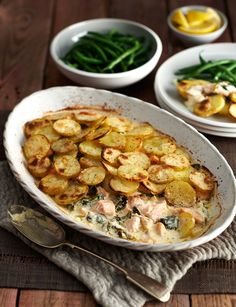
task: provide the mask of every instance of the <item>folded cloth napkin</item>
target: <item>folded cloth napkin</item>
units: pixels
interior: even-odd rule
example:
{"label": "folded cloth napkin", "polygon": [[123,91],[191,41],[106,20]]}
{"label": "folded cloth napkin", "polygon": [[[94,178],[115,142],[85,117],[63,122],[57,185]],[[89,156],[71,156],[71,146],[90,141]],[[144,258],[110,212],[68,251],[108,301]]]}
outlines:
{"label": "folded cloth napkin", "polygon": [[[54,263],[71,274],[86,285],[90,289],[98,303],[103,306],[124,307],[137,307],[142,306],[152,298],[146,293],[134,286],[107,264],[83,253],[66,248],[50,249],[42,248],[32,243],[17,232],[10,222],[7,212],[9,207],[14,204],[23,205],[34,208],[44,212],[37,203],[36,204],[20,186],[13,176],[8,166],[7,162],[0,162],[0,197],[1,201],[0,218],[0,226],[6,229],[17,236],[32,248],[42,254]],[[195,262],[215,258],[228,259],[236,259],[236,220],[234,220],[224,233],[210,242],[198,247],[184,251],[172,252],[155,253],[134,251],[123,248],[110,245],[84,235],[76,231],[72,230],[68,239],[75,244],[78,244],[95,252],[98,253],[119,264],[148,275],[162,283],[166,284],[171,291],[175,285],[176,281],[180,279]]]}

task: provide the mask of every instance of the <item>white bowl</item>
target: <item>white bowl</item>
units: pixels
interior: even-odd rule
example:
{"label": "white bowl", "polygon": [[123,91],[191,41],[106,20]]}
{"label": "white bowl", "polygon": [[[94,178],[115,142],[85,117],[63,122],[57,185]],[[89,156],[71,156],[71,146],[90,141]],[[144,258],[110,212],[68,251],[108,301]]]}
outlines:
{"label": "white bowl", "polygon": [[[159,59],[162,52],[162,44],[158,35],[151,29],[139,23],[121,19],[114,19],[107,18],[103,19],[96,19],[84,21],[74,24],[64,29],[56,35],[51,44],[50,50],[52,58],[58,68],[64,75],[78,84],[100,88],[112,89],[127,86],[140,80],[147,76],[155,67]],[[135,69],[126,72],[116,73],[94,73],[85,71],[70,67],[64,63],[61,59],[79,39],[80,37],[84,35],[89,31],[94,31],[104,33],[112,29],[116,29],[123,34],[131,34],[137,36],[145,37],[153,45],[150,58],[146,63]]]}
{"label": "white bowl", "polygon": [[184,13],[191,9],[206,11],[207,6],[197,5],[188,5],[190,6],[186,6],[178,8],[172,11],[169,15],[167,21],[169,27],[177,38],[178,38],[184,42],[189,45],[196,45],[209,43],[214,41],[222,35],[226,28],[228,24],[227,18],[226,17],[223,13],[216,9],[214,9],[217,13],[219,16],[221,20],[221,27],[216,30],[212,32],[204,34],[191,34],[185,33],[179,30],[173,25],[172,21],[172,17],[175,12],[180,9]]}
{"label": "white bowl", "polygon": [[[227,228],[232,221],[236,211],[235,201],[236,193],[235,179],[232,171],[226,160],[210,142],[196,130],[168,112],[157,107],[140,100],[123,95],[107,91],[88,88],[70,87],[56,87],[37,92],[23,99],[15,108],[10,115],[6,124],[4,135],[4,145],[7,159],[12,170],[16,178],[25,190],[45,209],[51,213],[54,217],[73,228],[95,238],[99,239],[111,244],[137,250],[156,251],[172,251],[190,248],[204,243],[214,238]],[[92,105],[105,105],[113,109],[120,109],[123,115],[139,121],[150,122],[153,126],[174,137],[178,143],[188,148],[195,158],[205,165],[215,176],[218,183],[219,198],[222,206],[222,211],[220,216],[204,235],[196,239],[184,242],[172,244],[153,244],[134,242],[118,238],[111,237],[102,232],[97,231],[90,229],[84,224],[73,219],[62,211],[55,204],[49,197],[37,188],[33,178],[27,170],[23,162],[24,158],[22,151],[22,145],[24,138],[22,127],[26,121],[42,116],[44,112],[64,108],[68,106],[72,106],[77,104]]]}

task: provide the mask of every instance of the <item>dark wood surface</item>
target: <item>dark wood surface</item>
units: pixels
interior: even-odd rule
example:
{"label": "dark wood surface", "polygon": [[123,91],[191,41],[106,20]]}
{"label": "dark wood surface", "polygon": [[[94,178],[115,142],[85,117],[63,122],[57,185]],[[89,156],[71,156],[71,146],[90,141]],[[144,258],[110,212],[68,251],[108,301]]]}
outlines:
{"label": "dark wood surface", "polygon": [[[40,89],[54,86],[69,85],[74,83],[61,75],[53,63],[49,55],[49,45],[54,35],[63,28],[73,23],[87,19],[105,17],[124,18],[140,22],[150,27],[159,34],[163,43],[163,53],[157,67],[148,77],[134,85],[116,91],[136,97],[157,105],[153,89],[154,75],[160,64],[170,56],[186,47],[172,36],[167,27],[166,19],[169,12],[176,7],[189,4],[196,4],[195,0],[186,1],[182,0],[124,0],[40,0],[36,1],[28,0],[0,0],[0,131],[3,131],[3,125],[10,110],[24,97]],[[43,290],[25,290],[10,288],[1,288],[0,293],[0,306],[6,307],[17,306],[27,307],[32,306],[84,306],[88,307],[97,306],[90,293]],[[202,306],[236,306],[236,295],[225,294],[203,294],[204,291],[198,295],[194,294],[174,294],[168,303],[162,304],[155,302],[144,305],[147,306]],[[231,42],[236,40],[236,21],[235,17],[236,7],[236,2],[232,0],[200,0],[196,3],[214,7],[225,12],[229,20],[229,26],[222,36],[217,40],[220,42]],[[221,152],[225,156],[232,168],[236,172],[236,157],[235,152],[236,140],[207,135],[209,139]],[[218,262],[214,260],[199,264],[199,268],[204,268],[208,271],[215,270],[216,274],[212,275],[220,283],[225,272],[225,283],[229,282],[232,267],[225,261]],[[4,154],[2,146],[2,132],[0,142],[0,160],[4,160]]]}

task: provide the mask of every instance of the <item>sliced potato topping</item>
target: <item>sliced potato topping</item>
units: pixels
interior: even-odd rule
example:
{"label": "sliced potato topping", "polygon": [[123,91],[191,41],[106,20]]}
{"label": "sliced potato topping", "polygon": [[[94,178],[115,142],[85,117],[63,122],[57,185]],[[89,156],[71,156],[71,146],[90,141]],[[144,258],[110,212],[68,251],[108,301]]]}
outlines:
{"label": "sliced potato topping", "polygon": [[196,193],[193,187],[188,183],[184,181],[176,181],[176,180],[167,184],[166,188],[165,189],[165,196],[169,203],[171,205],[175,206],[190,207],[194,206],[194,205],[196,201]]}
{"label": "sliced potato topping", "polygon": [[102,166],[102,163],[100,161],[87,156],[82,156],[84,157],[81,157],[79,161],[82,168],[86,168],[94,166]]}
{"label": "sliced potato topping", "polygon": [[150,180],[155,183],[164,183],[171,182],[173,179],[174,181],[174,171],[172,167],[165,165],[152,165],[148,170],[149,176],[149,180]]}
{"label": "sliced potato topping", "polygon": [[219,112],[224,108],[225,104],[225,99],[223,96],[219,95],[211,95],[213,96],[208,96],[208,98],[200,102],[195,104],[193,108],[193,112],[198,115],[202,117],[208,117],[215,114]]}
{"label": "sliced potato topping", "polygon": [[171,166],[178,169],[182,169],[190,166],[190,162],[186,157],[186,156],[174,153],[170,153],[172,154],[167,154],[161,157],[160,159],[161,163],[163,163],[167,165]]}
{"label": "sliced potato topping", "polygon": [[[24,128],[24,133],[27,138],[33,134],[35,134],[34,131],[41,127],[46,126],[51,123],[50,120],[43,118],[39,118],[41,119],[36,119],[25,123]],[[38,134],[37,132],[36,134]]]}
{"label": "sliced potato topping", "polygon": [[53,128],[60,134],[64,136],[74,136],[81,133],[81,127],[79,123],[71,119],[58,119],[60,120],[55,121],[53,125]]}
{"label": "sliced potato topping", "polygon": [[110,116],[105,119],[104,124],[110,126],[108,127],[112,127],[113,130],[119,132],[124,132],[128,131],[132,129],[133,124],[128,118],[115,116]]}
{"label": "sliced potato topping", "polygon": [[103,115],[97,112],[93,111],[86,110],[82,110],[79,112],[75,112],[74,115],[75,118],[78,122],[83,123],[91,123],[96,121],[103,117]]}
{"label": "sliced potato topping", "polygon": [[45,136],[37,134],[29,137],[25,142],[23,146],[23,149],[26,159],[28,159],[35,156],[40,156],[42,157],[47,156],[50,150],[50,144],[48,140]]}
{"label": "sliced potato topping", "polygon": [[32,135],[39,134],[43,135],[51,142],[58,140],[60,138],[60,134],[57,133],[53,127],[51,123],[50,124],[44,125],[37,128],[32,132]]}
{"label": "sliced potato topping", "polygon": [[118,157],[120,156],[121,152],[120,150],[114,148],[106,147],[108,148],[104,148],[102,152],[102,158],[108,162],[113,165],[116,165],[118,162]]}
{"label": "sliced potato topping", "polygon": [[152,193],[155,194],[159,194],[163,192],[164,192],[166,185],[167,184],[161,184],[155,183],[149,180],[147,180],[142,182],[145,187]]}
{"label": "sliced potato topping", "polygon": [[56,197],[54,199],[58,204],[63,205],[68,205],[73,203],[77,201],[88,192],[88,187],[89,186],[80,184],[78,181],[70,181],[67,188],[61,193],[54,196]]}
{"label": "sliced potato topping", "polygon": [[138,190],[139,184],[138,182],[132,182],[125,179],[123,178],[115,177],[110,180],[110,185],[111,187],[114,191],[119,192],[126,194],[131,194]]}
{"label": "sliced potato topping", "polygon": [[77,147],[74,143],[73,141],[68,138],[61,138],[57,140],[53,142],[52,141],[51,148],[52,150],[57,153],[61,154],[70,153],[68,152],[73,152],[77,151]]}
{"label": "sliced potato topping", "polygon": [[98,167],[94,166],[85,169],[81,171],[78,178],[81,183],[89,185],[96,185],[100,183],[105,179],[106,173],[103,167]]}
{"label": "sliced potato topping", "polygon": [[153,154],[159,156],[163,156],[161,155],[172,153],[176,150],[176,146],[175,142],[171,138],[167,136],[163,136],[159,137],[160,136],[154,136],[156,137],[152,137],[145,139],[144,138],[143,145],[144,151],[148,154]]}
{"label": "sliced potato topping", "polygon": [[214,186],[214,182],[213,178],[211,174],[207,169],[202,168],[198,171],[196,170],[192,171],[189,177],[191,184],[198,189],[204,192],[211,191],[213,190]]}
{"label": "sliced potato topping", "polygon": [[40,189],[47,194],[52,195],[56,195],[61,193],[67,188],[68,184],[68,179],[62,177],[56,174],[48,174],[40,180],[39,185],[39,189]]}
{"label": "sliced potato topping", "polygon": [[154,129],[151,125],[147,123],[143,123],[143,124],[136,125],[132,130],[127,133],[128,135],[133,136],[138,136],[142,137],[151,135],[154,131]]}
{"label": "sliced potato topping", "polygon": [[125,164],[127,165],[121,165],[118,169],[118,176],[125,179],[132,181],[135,181],[140,182],[148,178],[148,172],[141,167],[130,164]]}
{"label": "sliced potato topping", "polygon": [[105,135],[111,131],[111,128],[107,127],[104,127],[102,126],[98,128],[89,132],[86,136],[85,139],[88,140],[92,140],[97,139]]}
{"label": "sliced potato topping", "polygon": [[181,237],[185,237],[191,235],[191,231],[192,231],[195,225],[195,220],[192,214],[193,213],[187,212],[183,212],[179,214],[180,224],[180,231]]}
{"label": "sliced potato topping", "polygon": [[75,177],[79,174],[80,170],[80,165],[77,159],[72,156],[68,155],[61,155],[56,158],[54,162],[54,167],[56,171],[58,174],[67,178],[70,178]]}
{"label": "sliced potato topping", "polygon": [[85,154],[94,158],[101,158],[102,148],[98,142],[94,141],[91,141],[87,140],[89,141],[84,141],[79,144],[79,149],[81,153]]}
{"label": "sliced potato topping", "polygon": [[139,151],[141,149],[142,145],[142,140],[141,138],[137,136],[127,135],[126,138],[126,142],[125,146],[124,151],[127,152]]}
{"label": "sliced potato topping", "polygon": [[110,174],[114,176],[117,176],[118,171],[116,167],[115,167],[109,163],[105,161],[102,161],[102,163],[108,172]]}
{"label": "sliced potato topping", "polygon": [[121,134],[117,132],[111,132],[107,134],[106,135],[99,139],[100,144],[110,147],[113,147],[121,150],[125,147],[126,141],[125,135]]}
{"label": "sliced potato topping", "polygon": [[44,177],[48,172],[50,168],[51,164],[51,162],[49,158],[48,157],[34,156],[27,161],[27,165],[28,169],[33,176],[38,177]]}
{"label": "sliced potato topping", "polygon": [[130,164],[131,165],[140,167],[144,169],[148,169],[150,165],[150,161],[148,156],[145,154],[141,152],[127,152],[129,153],[124,153],[119,155],[118,160],[122,165]]}

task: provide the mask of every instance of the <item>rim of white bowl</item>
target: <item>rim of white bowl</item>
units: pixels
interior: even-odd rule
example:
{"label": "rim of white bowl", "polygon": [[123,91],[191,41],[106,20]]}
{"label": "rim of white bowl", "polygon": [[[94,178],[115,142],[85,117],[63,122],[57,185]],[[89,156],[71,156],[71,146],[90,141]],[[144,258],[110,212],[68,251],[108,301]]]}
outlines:
{"label": "rim of white bowl", "polygon": [[[155,66],[161,55],[163,47],[160,37],[156,34],[154,30],[140,23],[124,19],[114,18],[98,18],[96,19],[91,19],[82,21],[71,25],[65,28],[56,34],[51,43],[50,48],[50,53],[52,58],[57,65],[64,69],[76,74],[85,76],[89,77],[112,78],[122,78],[136,72],[141,68],[145,68],[145,67],[150,65],[151,61]],[[56,53],[55,48],[60,36],[64,33],[70,29],[74,28],[79,25],[96,22],[96,21],[111,22],[117,22],[124,23],[136,26],[146,31],[153,37],[156,44],[156,50],[152,56],[147,62],[140,66],[134,69],[125,72],[115,73],[97,73],[89,72],[82,70],[70,67],[63,62]]]}

